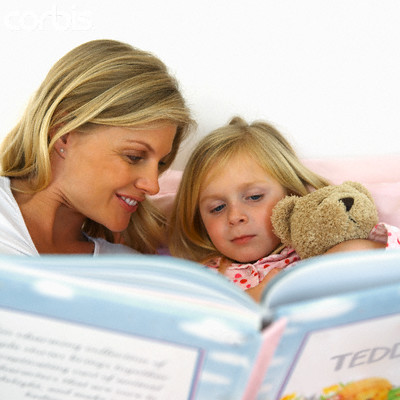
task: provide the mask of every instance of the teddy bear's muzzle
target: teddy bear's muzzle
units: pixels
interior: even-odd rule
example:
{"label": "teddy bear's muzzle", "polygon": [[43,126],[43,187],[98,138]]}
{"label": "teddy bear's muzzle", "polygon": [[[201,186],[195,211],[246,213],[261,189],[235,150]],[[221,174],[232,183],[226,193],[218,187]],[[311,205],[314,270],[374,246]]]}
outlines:
{"label": "teddy bear's muzzle", "polygon": [[350,197],[345,197],[338,200],[340,201],[345,205],[347,213],[349,211],[350,211],[354,203],[354,198]]}

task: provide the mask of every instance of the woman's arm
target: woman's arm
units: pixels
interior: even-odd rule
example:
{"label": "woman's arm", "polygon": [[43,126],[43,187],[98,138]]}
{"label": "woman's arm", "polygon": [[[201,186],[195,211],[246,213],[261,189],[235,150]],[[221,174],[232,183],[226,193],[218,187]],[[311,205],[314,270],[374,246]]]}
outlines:
{"label": "woman's arm", "polygon": [[330,249],[324,254],[328,254],[340,252],[355,251],[368,250],[385,248],[387,244],[383,243],[374,241],[366,239],[354,239],[350,240],[337,244]]}
{"label": "woman's arm", "polygon": [[[386,247],[385,243],[378,242],[366,239],[354,239],[337,244],[330,249],[324,254],[329,254],[341,252],[357,251],[366,250],[381,249]],[[260,302],[263,291],[268,284],[271,279],[282,271],[278,269],[274,269],[266,276],[260,284],[255,287],[246,290],[246,293],[252,297],[256,302]]]}

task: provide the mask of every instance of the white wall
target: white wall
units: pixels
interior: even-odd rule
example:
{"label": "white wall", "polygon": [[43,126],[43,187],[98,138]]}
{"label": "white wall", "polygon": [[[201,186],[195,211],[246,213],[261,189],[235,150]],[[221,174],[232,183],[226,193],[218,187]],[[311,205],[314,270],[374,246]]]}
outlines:
{"label": "white wall", "polygon": [[0,44],[1,48],[0,101],[0,139],[14,125],[27,100],[56,60],[76,45],[91,39],[110,38],[121,40],[158,55],[176,76],[199,124],[197,134],[187,143],[175,166],[181,167],[191,146],[201,136],[228,121],[231,116],[239,114],[250,120],[265,119],[277,125],[293,143],[303,157],[342,156],[400,153],[399,127],[400,123],[400,0],[127,0],[97,1],[10,0],[0,4]]}

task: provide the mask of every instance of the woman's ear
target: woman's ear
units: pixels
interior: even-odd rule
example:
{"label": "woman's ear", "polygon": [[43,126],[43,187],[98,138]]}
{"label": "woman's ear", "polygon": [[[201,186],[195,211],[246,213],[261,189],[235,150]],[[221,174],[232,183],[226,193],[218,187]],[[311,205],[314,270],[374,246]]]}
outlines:
{"label": "woman's ear", "polygon": [[54,148],[57,153],[61,158],[65,158],[65,156],[67,149],[68,138],[69,134],[68,133],[62,136],[58,139],[57,140],[54,145]]}

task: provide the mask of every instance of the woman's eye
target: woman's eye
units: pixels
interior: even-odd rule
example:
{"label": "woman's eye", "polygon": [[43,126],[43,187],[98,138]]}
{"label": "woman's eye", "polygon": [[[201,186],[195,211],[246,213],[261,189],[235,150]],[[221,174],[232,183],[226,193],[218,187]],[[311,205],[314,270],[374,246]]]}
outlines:
{"label": "woman's eye", "polygon": [[143,158],[144,157],[133,155],[128,155],[127,157],[130,163],[135,164],[142,160]]}
{"label": "woman's eye", "polygon": [[218,213],[222,211],[225,207],[225,204],[222,204],[212,209],[211,210],[210,212],[213,213]]}
{"label": "woman's eye", "polygon": [[164,161],[160,161],[158,164],[159,169],[161,169],[166,166],[166,162]]}

